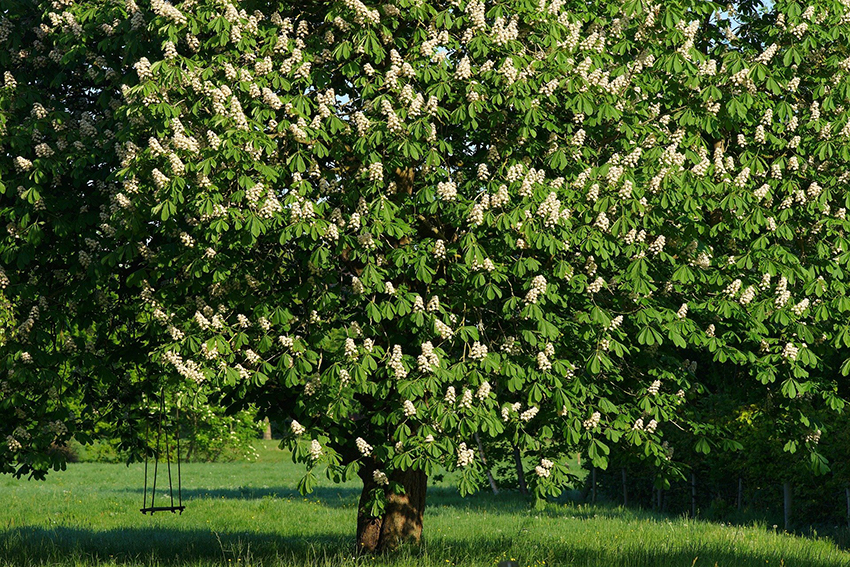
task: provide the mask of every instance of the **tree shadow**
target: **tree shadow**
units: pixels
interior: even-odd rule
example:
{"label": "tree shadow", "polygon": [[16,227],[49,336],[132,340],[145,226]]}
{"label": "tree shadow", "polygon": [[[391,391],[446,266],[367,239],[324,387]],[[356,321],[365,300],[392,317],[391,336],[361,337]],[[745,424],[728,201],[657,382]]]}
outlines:
{"label": "tree shadow", "polygon": [[[361,493],[361,486],[328,486],[316,487],[310,494],[302,495],[297,489],[283,486],[265,487],[241,486],[233,488],[182,488],[182,497],[184,504],[192,500],[209,499],[218,500],[305,499],[315,501],[330,508],[349,508],[356,505]],[[439,507],[449,507],[467,511],[486,511],[490,513],[515,513],[518,508],[528,508],[530,499],[516,492],[504,491],[495,499],[492,494],[483,491],[462,498],[454,486],[429,486],[427,490],[427,504],[428,508]],[[114,489],[118,492],[138,494],[140,501],[143,493],[143,488],[125,488]],[[163,493],[158,489],[157,502]],[[176,500],[177,492],[175,488],[174,493]]]}
{"label": "tree shadow", "polygon": [[[196,499],[258,500],[263,499],[282,499],[305,498],[317,500],[331,507],[346,507],[359,498],[361,488],[355,487],[316,487],[311,494],[302,496],[297,490],[290,487],[263,487],[242,486],[233,488],[200,488],[194,489],[181,488],[183,502]],[[143,488],[123,488],[116,491],[139,494],[140,500],[143,492]],[[176,487],[174,493],[176,498],[177,492]],[[158,495],[162,493],[158,489]]]}
{"label": "tree shadow", "polygon": [[507,536],[454,538],[438,537],[417,548],[407,548],[388,556],[360,560],[353,555],[354,536],[331,534],[294,537],[271,533],[234,531],[221,533],[170,528],[137,528],[104,530],[64,527],[22,527],[0,531],[0,564],[31,567],[74,564],[125,564],[175,567],[199,563],[234,565],[325,566],[362,565],[494,565],[503,558],[516,558],[520,565],[555,565],[595,567],[633,566],[652,567],[728,565],[738,567],[758,567],[788,565],[803,567],[836,567],[836,561],[816,558],[803,559],[783,558],[771,550],[758,551],[725,549],[718,544],[697,545],[685,550],[657,549],[636,540],[628,547],[611,546],[608,550],[584,545],[579,541],[563,543],[539,542],[518,542]]}

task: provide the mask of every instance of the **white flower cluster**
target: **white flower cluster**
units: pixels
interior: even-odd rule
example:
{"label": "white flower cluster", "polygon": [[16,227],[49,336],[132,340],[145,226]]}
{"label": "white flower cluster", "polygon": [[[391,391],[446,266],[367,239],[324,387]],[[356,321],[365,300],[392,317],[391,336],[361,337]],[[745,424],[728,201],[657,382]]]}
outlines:
{"label": "white flower cluster", "polygon": [[306,428],[302,426],[299,422],[293,419],[290,425],[290,429],[293,434],[297,436],[303,435],[306,431]]}
{"label": "white flower cluster", "polygon": [[460,402],[458,403],[458,407],[462,409],[471,409],[472,405],[473,398],[473,394],[471,390],[467,388],[465,388],[462,394]]}
{"label": "white flower cluster", "polygon": [[321,458],[323,454],[323,450],[321,445],[319,441],[315,439],[311,440],[310,453],[311,460],[316,461]]}
{"label": "white flower cluster", "polygon": [[791,292],[787,290],[787,278],[782,275],[776,289],[776,296],[774,304],[776,308],[781,308],[785,306],[788,302],[791,296]]}
{"label": "white flower cluster", "polygon": [[518,401],[516,403],[508,405],[503,406],[501,410],[502,419],[505,422],[509,421],[512,413],[517,413],[521,409],[521,405]]}
{"label": "white flower cluster", "polygon": [[652,384],[648,387],[647,392],[648,394],[654,396],[658,394],[660,390],[661,385],[661,381],[660,380],[656,380],[652,382]]}
{"label": "white flower cluster", "polygon": [[205,380],[205,377],[200,368],[194,361],[190,360],[183,361],[182,357],[177,353],[173,351],[168,351],[163,358],[176,369],[179,374],[185,378],[193,380],[195,383],[199,384]]}
{"label": "white flower cluster", "polygon": [[386,486],[390,483],[388,477],[382,470],[374,470],[373,473],[373,479],[376,484],[380,486]]}
{"label": "white flower cluster", "polygon": [[369,180],[375,183],[382,183],[384,179],[383,170],[383,164],[380,162],[372,162],[368,167],[368,176]]}
{"label": "white flower cluster", "polygon": [[412,417],[416,415],[417,411],[412,401],[410,400],[405,400],[403,404],[403,412],[406,417]]}
{"label": "white flower cluster", "polygon": [[152,170],[152,175],[154,182],[158,189],[162,189],[166,186],[170,179],[162,173],[157,167]]}
{"label": "white flower cluster", "polygon": [[744,291],[739,299],[740,305],[746,305],[750,303],[755,297],[757,293],[756,287],[750,284]]}
{"label": "white flower cluster", "polygon": [[434,350],[431,341],[427,341],[421,345],[422,353],[417,358],[417,362],[419,371],[425,373],[431,372],[439,366],[439,359]]}
{"label": "white flower cluster", "polygon": [[600,412],[593,412],[590,418],[589,418],[583,422],[583,427],[587,430],[591,430],[597,427],[599,423],[601,416]]}
{"label": "white flower cluster", "polygon": [[437,260],[446,260],[446,250],[444,241],[442,239],[438,239],[435,243],[433,253],[434,258]]}
{"label": "white flower cluster", "polygon": [[540,351],[537,355],[537,365],[540,370],[544,372],[551,371],[552,365],[545,351]]}
{"label": "white flower cluster", "polygon": [[456,401],[456,390],[454,386],[447,386],[446,393],[443,400],[449,404],[454,404]]}
{"label": "white flower cluster", "polygon": [[536,303],[540,295],[546,294],[547,282],[543,275],[539,275],[534,277],[531,283],[531,287],[527,293],[525,299],[525,303],[528,304]]}
{"label": "white flower cluster", "polygon": [[539,407],[533,406],[526,410],[519,416],[521,421],[528,422],[536,416],[539,411]]}
{"label": "white flower cluster", "polygon": [[550,460],[543,458],[539,465],[535,467],[535,473],[541,478],[547,478],[551,475],[551,470],[554,466],[554,463]]}
{"label": "white flower cluster", "polygon": [[[486,209],[485,204],[481,202],[476,202],[470,210],[468,214],[467,220],[470,225],[474,227],[482,224],[484,220],[484,213]],[[484,197],[487,198],[488,197],[485,193]]]}
{"label": "white flower cluster", "polygon": [[475,396],[479,401],[483,401],[489,397],[492,388],[489,382],[485,380],[485,381],[480,384]]}
{"label": "white flower cluster", "polygon": [[453,337],[454,331],[449,326],[444,323],[439,319],[435,319],[435,331],[444,341]]}
{"label": "white flower cluster", "polygon": [[53,149],[46,143],[41,143],[35,146],[35,150],[36,156],[40,158],[44,158],[51,157],[54,153]]}
{"label": "white flower cluster", "polygon": [[687,303],[683,303],[677,312],[677,318],[682,319],[686,318],[687,317],[688,309],[688,305]]}
{"label": "white flower cluster", "polygon": [[791,310],[796,316],[801,317],[806,310],[809,306],[810,302],[808,298],[804,298],[799,302],[794,305]]}
{"label": "white flower cluster", "polygon": [[467,447],[466,443],[462,443],[458,446],[457,453],[457,467],[463,468],[471,464],[474,460],[475,453],[473,449]]}
{"label": "white flower cluster", "polygon": [[391,356],[389,358],[388,363],[388,367],[393,371],[393,375],[398,379],[402,379],[406,377],[408,373],[404,366],[402,361],[403,357],[402,349],[400,345],[394,345]]}
{"label": "white flower cluster", "polygon": [[729,299],[735,299],[742,285],[742,281],[739,279],[735,279],[725,288],[724,293]]}
{"label": "white flower cluster", "polygon": [[439,182],[437,185],[437,193],[440,199],[444,201],[452,201],[456,199],[457,195],[457,188],[456,184],[452,181],[448,181],[444,182]]}
{"label": "white flower cluster", "polygon": [[817,430],[806,434],[803,440],[807,443],[811,443],[817,445],[819,442],[822,435],[822,431],[818,428]]}
{"label": "white flower cluster", "polygon": [[18,156],[13,160],[16,171],[23,172],[29,171],[33,166],[31,161],[21,156]]}
{"label": "white flower cluster", "polygon": [[768,64],[778,51],[778,45],[775,43],[773,43],[754,60],[757,62],[766,65]]}
{"label": "white flower cluster", "polygon": [[666,237],[660,234],[655,240],[649,247],[650,254],[655,255],[659,254],[664,248],[666,241]]}
{"label": "white flower cluster", "polygon": [[184,25],[187,23],[187,18],[176,8],[164,0],[151,0],[151,8],[156,14],[172,21],[177,24]]}
{"label": "white flower cluster", "polygon": [[22,449],[22,445],[16,438],[11,435],[7,435],[6,440],[9,451],[14,452],[18,451]]}
{"label": "white flower cluster", "polygon": [[545,183],[545,173],[542,169],[536,170],[531,167],[524,177],[519,192],[520,196],[525,197],[531,197],[533,193],[534,184],[541,184]]}
{"label": "white flower cluster", "polygon": [[427,312],[435,312],[439,311],[440,305],[439,296],[435,295],[430,298],[426,308]]}
{"label": "white flower cluster", "polygon": [[594,294],[599,292],[605,285],[605,281],[602,277],[597,277],[592,283],[588,284],[587,289],[587,293]]}
{"label": "white flower cluster", "polygon": [[496,193],[493,193],[490,198],[490,203],[491,207],[496,208],[502,207],[508,203],[510,199],[509,193],[506,185],[502,184],[499,187]]}
{"label": "white flower cluster", "polygon": [[799,352],[799,348],[794,345],[795,344],[788,342],[784,347],[781,356],[786,359],[793,361],[797,358]]}
{"label": "white flower cluster", "polygon": [[483,359],[487,356],[488,352],[487,346],[483,345],[478,341],[475,341],[472,346],[470,350],[470,357],[474,360],[479,360]]}
{"label": "white flower cluster", "polygon": [[356,359],[358,354],[357,346],[353,338],[348,337],[345,341],[344,352],[345,357],[351,359]]}

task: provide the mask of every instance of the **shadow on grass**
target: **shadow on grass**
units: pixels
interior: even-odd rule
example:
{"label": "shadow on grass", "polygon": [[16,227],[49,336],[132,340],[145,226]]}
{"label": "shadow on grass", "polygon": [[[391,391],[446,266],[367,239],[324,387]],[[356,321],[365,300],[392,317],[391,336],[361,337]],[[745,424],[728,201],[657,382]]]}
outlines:
{"label": "shadow on grass", "polygon": [[69,565],[125,564],[176,567],[188,565],[220,565],[307,566],[328,567],[352,565],[416,565],[427,566],[446,565],[491,566],[504,557],[515,557],[521,565],[552,565],[598,567],[656,567],[725,565],[739,567],[758,567],[781,565],[808,567],[833,567],[842,563],[819,558],[781,560],[775,553],[724,549],[717,546],[696,546],[691,549],[673,551],[653,549],[637,540],[627,547],[589,548],[578,541],[556,544],[537,542],[518,542],[509,537],[437,538],[421,548],[408,548],[391,555],[377,558],[355,558],[353,552],[353,537],[328,534],[305,537],[289,537],[271,533],[233,532],[220,533],[162,528],[135,528],[100,531],[66,527],[47,528],[23,527],[0,531],[0,564],[18,567],[39,567]]}
{"label": "shadow on grass", "polygon": [[[245,486],[236,488],[198,489],[182,489],[183,504],[190,504],[191,500],[202,499],[252,500],[267,499],[306,499],[315,501],[332,508],[349,508],[357,504],[362,488],[350,486],[316,487],[311,494],[302,495],[295,489],[288,487],[258,487]],[[455,487],[428,487],[428,507],[450,507],[465,510],[479,510],[495,513],[515,513],[518,508],[527,509],[530,500],[516,492],[503,491],[497,499],[490,494],[484,491],[462,498]],[[141,501],[143,488],[124,488],[119,491],[138,494]],[[161,496],[158,490],[157,502]]]}

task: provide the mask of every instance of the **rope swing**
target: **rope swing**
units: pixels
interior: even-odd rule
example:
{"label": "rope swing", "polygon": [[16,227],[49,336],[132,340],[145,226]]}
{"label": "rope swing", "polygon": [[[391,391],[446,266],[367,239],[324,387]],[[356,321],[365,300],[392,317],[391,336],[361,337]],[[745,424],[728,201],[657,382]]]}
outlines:
{"label": "rope swing", "polygon": [[[143,506],[140,510],[143,514],[153,514],[157,512],[169,512],[182,514],[185,508],[182,504],[182,492],[180,462],[179,409],[179,401],[175,406],[176,415],[175,420],[175,427],[177,478],[177,503],[175,507],[174,491],[171,468],[171,453],[167,429],[164,430],[163,425],[165,410],[164,398],[165,394],[163,386],[160,396],[160,407],[156,438],[156,445],[154,449],[154,462],[150,506],[147,505],[148,497],[148,451],[145,452],[145,468]],[[163,434],[165,443],[164,448],[168,475],[170,506],[156,506],[155,501],[160,445]],[[149,447],[149,425],[146,430],[145,445]]]}

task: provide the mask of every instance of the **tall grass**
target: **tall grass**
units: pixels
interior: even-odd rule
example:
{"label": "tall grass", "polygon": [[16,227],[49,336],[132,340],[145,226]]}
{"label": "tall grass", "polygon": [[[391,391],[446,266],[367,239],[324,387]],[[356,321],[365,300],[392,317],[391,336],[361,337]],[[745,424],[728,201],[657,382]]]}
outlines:
{"label": "tall grass", "polygon": [[850,555],[828,540],[788,536],[765,526],[738,527],[684,519],[674,519],[603,505],[594,506],[565,502],[546,504],[536,509],[516,494],[480,494],[462,500],[450,486],[438,484],[429,489],[424,545],[384,557],[356,557],[352,554],[358,485],[334,485],[325,480],[312,496],[301,497],[295,489],[301,470],[287,461],[284,453],[266,449],[257,463],[189,464],[183,466],[183,495],[187,510],[182,516],[165,513],[150,517],[141,515],[143,466],[77,463],[41,482],[0,478],[0,567],[140,565],[149,566],[307,566],[332,567],[370,565],[440,567],[456,565],[493,567],[503,560],[514,559],[522,566],[567,565],[600,567],[739,566],[745,567],[850,565]]}

